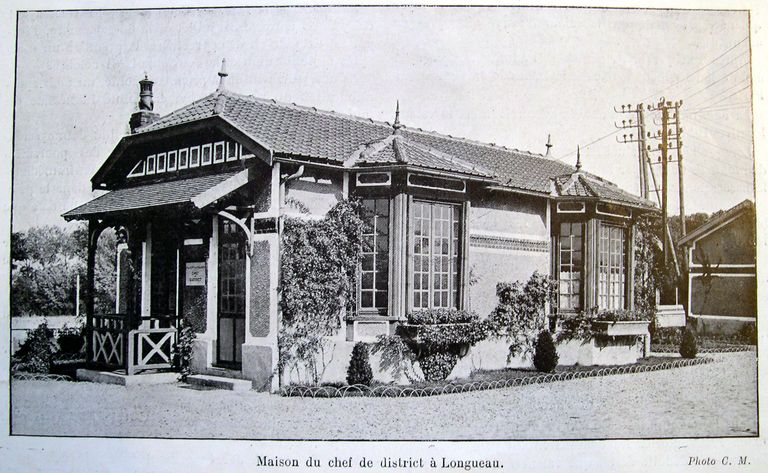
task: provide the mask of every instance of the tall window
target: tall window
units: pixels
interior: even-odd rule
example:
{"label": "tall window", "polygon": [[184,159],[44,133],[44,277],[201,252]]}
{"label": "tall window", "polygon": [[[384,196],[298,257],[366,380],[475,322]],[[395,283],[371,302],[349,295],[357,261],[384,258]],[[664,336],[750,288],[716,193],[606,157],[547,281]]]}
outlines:
{"label": "tall window", "polygon": [[599,235],[598,293],[598,305],[600,309],[625,309],[626,282],[625,259],[626,255],[625,246],[626,246],[625,229],[621,227],[601,224]]}
{"label": "tall window", "polygon": [[386,313],[388,305],[389,259],[389,200],[385,198],[363,199],[365,227],[363,233],[363,241],[360,292],[360,305],[361,311],[375,311],[379,313]]}
{"label": "tall window", "polygon": [[411,223],[413,271],[412,276],[412,304],[414,309],[443,308],[457,308],[459,295],[458,278],[459,234],[460,234],[458,205],[432,203],[416,201],[413,205]]}
{"label": "tall window", "polygon": [[581,297],[583,262],[583,223],[562,222],[560,226],[560,230],[558,238],[558,277],[559,281],[558,302],[558,308],[568,310],[581,310]]}

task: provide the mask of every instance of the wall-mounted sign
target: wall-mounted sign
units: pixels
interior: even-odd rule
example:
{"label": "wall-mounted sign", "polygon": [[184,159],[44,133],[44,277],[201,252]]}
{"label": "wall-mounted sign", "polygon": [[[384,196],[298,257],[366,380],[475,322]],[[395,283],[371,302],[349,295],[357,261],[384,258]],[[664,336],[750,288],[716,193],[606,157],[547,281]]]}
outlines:
{"label": "wall-mounted sign", "polygon": [[205,286],[206,280],[206,262],[186,262],[185,279],[185,286]]}

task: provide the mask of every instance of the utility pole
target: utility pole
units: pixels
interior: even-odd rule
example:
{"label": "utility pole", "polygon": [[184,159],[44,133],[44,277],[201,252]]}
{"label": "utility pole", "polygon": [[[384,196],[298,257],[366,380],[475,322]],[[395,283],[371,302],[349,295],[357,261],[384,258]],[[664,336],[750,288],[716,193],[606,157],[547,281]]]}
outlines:
{"label": "utility pole", "polygon": [[[671,234],[668,224],[668,177],[669,151],[675,149],[680,153],[679,149],[682,144],[680,137],[682,130],[679,126],[679,108],[683,102],[668,102],[663,97],[657,105],[623,105],[619,108],[613,107],[617,113],[630,113],[636,115],[636,120],[622,120],[621,125],[615,124],[618,129],[631,129],[637,131],[616,138],[618,143],[637,143],[640,172],[640,185],[642,197],[648,199],[650,195],[649,187],[652,182],[657,201],[662,210],[663,228],[661,237],[663,242],[663,252],[665,262],[673,259],[677,275],[680,276],[680,269]],[[644,111],[653,112],[661,112],[662,116],[661,130],[653,134],[646,131]],[[660,140],[657,151],[661,151],[661,156],[655,164],[648,153],[652,150],[651,146],[646,144],[646,140]],[[659,186],[653,166],[658,164],[662,165],[661,185]],[[670,133],[670,122],[669,111],[674,107],[675,129],[674,133]],[[675,139],[676,143],[670,146],[670,139]],[[681,215],[685,216],[683,208]],[[680,192],[682,194],[682,185]]]}
{"label": "utility pole", "polygon": [[[684,184],[682,142],[681,135],[683,131],[682,127],[680,125],[680,108],[682,105],[682,100],[675,103],[675,109],[674,113],[676,145],[677,150],[678,172],[679,207],[680,214],[681,236],[687,236],[684,200]],[[685,256],[683,256],[684,262],[685,260]]]}
{"label": "utility pole", "polygon": [[621,109],[613,108],[618,113],[626,113],[635,115],[637,119],[622,120],[620,125],[615,123],[616,128],[627,130],[636,130],[637,139],[634,131],[623,135],[623,140],[619,140],[617,136],[617,141],[621,143],[637,143],[638,149],[639,181],[640,194],[643,198],[648,199],[649,193],[649,184],[647,168],[645,157],[645,130],[643,110],[643,104],[638,104],[633,109],[632,105],[621,105]]}

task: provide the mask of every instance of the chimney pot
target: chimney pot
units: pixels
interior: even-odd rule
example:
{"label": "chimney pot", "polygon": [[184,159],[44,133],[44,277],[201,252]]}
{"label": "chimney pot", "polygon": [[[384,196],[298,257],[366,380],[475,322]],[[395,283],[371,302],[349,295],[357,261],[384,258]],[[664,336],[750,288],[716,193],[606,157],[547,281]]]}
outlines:
{"label": "chimney pot", "polygon": [[154,105],[153,100],[153,81],[149,80],[145,72],[145,78],[139,81],[140,91],[138,105],[139,110],[131,115],[129,123],[132,135],[139,128],[150,124],[158,119],[159,115],[153,112]]}

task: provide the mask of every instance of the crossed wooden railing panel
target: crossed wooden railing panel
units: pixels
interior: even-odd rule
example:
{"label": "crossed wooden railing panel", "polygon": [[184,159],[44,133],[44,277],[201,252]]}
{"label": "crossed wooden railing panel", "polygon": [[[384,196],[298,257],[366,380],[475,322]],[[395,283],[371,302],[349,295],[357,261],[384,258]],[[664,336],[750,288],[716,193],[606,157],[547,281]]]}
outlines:
{"label": "crossed wooden railing panel", "polygon": [[132,375],[144,370],[155,369],[167,369],[173,367],[173,351],[175,346],[177,333],[175,317],[166,316],[141,318],[142,322],[147,321],[148,328],[138,328],[130,330],[127,321],[127,317],[123,314],[109,314],[105,315],[94,315],[92,331],[92,355],[90,360],[93,364],[114,369],[125,369],[127,374]]}
{"label": "crossed wooden railing panel", "polygon": [[139,329],[129,331],[128,357],[130,362],[128,366],[128,374],[130,375],[142,370],[153,369],[163,369],[173,367],[173,350],[176,339],[176,329],[173,327],[165,328]]}

